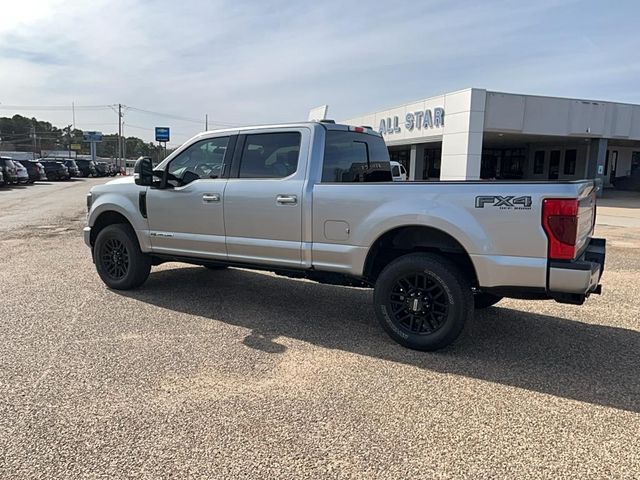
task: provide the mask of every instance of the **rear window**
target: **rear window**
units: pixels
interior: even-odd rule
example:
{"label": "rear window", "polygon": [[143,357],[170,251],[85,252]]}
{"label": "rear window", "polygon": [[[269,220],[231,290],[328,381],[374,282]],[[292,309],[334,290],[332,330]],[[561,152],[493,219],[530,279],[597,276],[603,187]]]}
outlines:
{"label": "rear window", "polygon": [[382,138],[367,134],[345,131],[329,130],[326,135],[325,150],[323,165],[322,182],[341,183],[366,182],[387,182],[392,181],[392,177],[388,151]]}

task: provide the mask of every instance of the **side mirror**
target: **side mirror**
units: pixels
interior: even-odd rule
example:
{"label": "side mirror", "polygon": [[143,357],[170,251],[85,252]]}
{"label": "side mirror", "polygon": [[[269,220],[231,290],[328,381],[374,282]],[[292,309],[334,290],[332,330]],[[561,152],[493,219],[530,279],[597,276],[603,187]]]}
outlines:
{"label": "side mirror", "polygon": [[146,186],[151,186],[153,182],[153,165],[151,159],[148,157],[140,157],[136,162],[134,168],[134,180],[137,185]]}

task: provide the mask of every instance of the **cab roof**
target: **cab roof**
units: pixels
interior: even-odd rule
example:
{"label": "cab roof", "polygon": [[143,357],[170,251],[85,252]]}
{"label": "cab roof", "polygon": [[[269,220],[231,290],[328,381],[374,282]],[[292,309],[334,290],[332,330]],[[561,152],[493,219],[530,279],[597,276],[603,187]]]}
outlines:
{"label": "cab roof", "polygon": [[251,125],[204,131],[196,135],[196,137],[210,134],[225,133],[240,133],[253,130],[274,129],[285,128],[306,127],[310,126],[315,127],[322,127],[327,130],[350,131],[355,131],[361,133],[369,134],[381,137],[381,135],[370,126],[355,126],[344,124],[339,124],[329,120],[322,120],[320,121],[308,121],[291,123]]}

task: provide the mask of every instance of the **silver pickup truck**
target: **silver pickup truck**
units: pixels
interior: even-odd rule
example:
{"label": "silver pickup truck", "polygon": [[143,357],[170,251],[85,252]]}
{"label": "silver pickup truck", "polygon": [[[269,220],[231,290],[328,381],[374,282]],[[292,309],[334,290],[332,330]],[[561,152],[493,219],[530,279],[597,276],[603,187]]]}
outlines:
{"label": "silver pickup truck", "polygon": [[595,219],[595,182],[484,182],[480,181],[392,182],[387,148],[381,136],[370,128],[339,125],[327,121],[241,128],[207,132],[196,135],[154,168],[149,158],[141,158],[136,164],[134,177],[122,178],[93,188],[87,197],[88,225],[84,230],[85,243],[91,248],[98,275],[112,289],[133,289],[145,283],[152,266],[173,260],[221,270],[229,266],[272,271],[282,275],[338,285],[374,288],[374,311],[385,331],[400,344],[419,350],[435,350],[456,340],[475,308],[486,308],[506,297],[553,300],[580,305],[592,293],[600,293],[599,281],[604,268],[605,240],[592,238]]}

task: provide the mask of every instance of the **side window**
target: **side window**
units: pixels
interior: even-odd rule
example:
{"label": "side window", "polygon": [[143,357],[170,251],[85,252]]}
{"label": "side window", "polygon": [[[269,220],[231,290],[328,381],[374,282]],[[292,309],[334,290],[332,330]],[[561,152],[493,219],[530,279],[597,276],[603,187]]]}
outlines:
{"label": "side window", "polygon": [[392,169],[392,175],[395,177],[397,177],[401,175],[400,170],[398,166],[393,166]]}
{"label": "side window", "polygon": [[388,151],[382,138],[376,137],[366,134],[345,131],[329,130],[326,135],[325,149],[323,165],[322,182],[336,182],[340,183],[351,182],[382,182],[393,181],[392,177]]}
{"label": "side window", "polygon": [[300,132],[281,132],[277,133],[253,134],[246,136],[239,167],[239,178],[284,178],[296,172],[300,150],[301,136]]}
{"label": "side window", "polygon": [[179,185],[183,185],[197,179],[212,179],[219,178],[222,174],[224,159],[230,137],[220,137],[201,141],[189,147],[170,162],[168,166],[169,181],[178,182]]}

